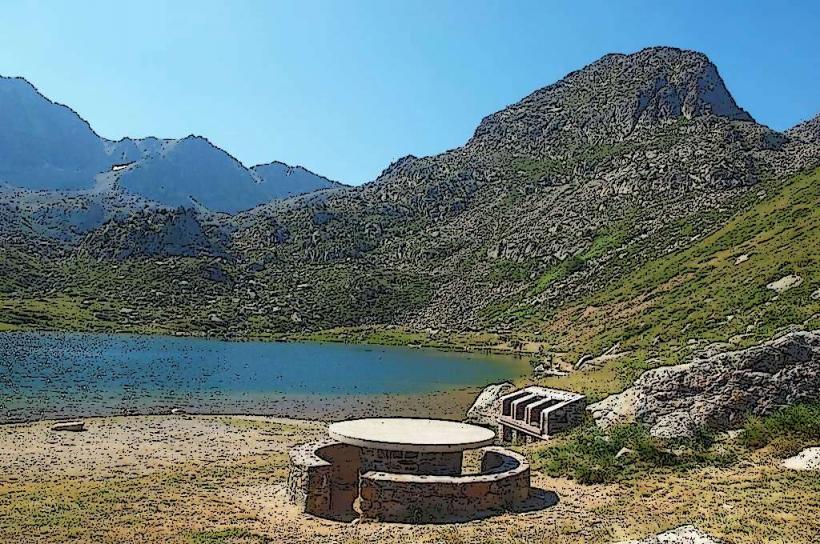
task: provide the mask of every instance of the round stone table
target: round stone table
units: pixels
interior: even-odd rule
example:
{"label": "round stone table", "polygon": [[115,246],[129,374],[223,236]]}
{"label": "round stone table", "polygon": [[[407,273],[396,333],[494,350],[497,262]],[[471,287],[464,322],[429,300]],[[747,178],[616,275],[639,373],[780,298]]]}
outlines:
{"label": "round stone table", "polygon": [[463,451],[493,444],[495,436],[493,431],[482,427],[452,421],[408,418],[369,418],[333,423],[328,430],[330,437],[340,442],[359,447],[361,451],[361,466],[363,472],[369,471],[437,475],[457,475],[461,473]]}

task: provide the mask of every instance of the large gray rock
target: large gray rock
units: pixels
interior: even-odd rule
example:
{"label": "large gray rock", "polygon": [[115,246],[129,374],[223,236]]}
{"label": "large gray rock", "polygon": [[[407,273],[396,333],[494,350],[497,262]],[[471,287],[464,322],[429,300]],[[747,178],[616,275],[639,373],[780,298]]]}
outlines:
{"label": "large gray rock", "polygon": [[675,529],[641,540],[633,540],[621,542],[620,544],[721,544],[721,542],[713,538],[691,525],[685,525]]}
{"label": "large gray rock", "polygon": [[506,382],[498,384],[491,384],[484,388],[468,411],[466,419],[467,422],[482,425],[493,426],[497,425],[497,419],[501,412],[501,405],[500,398],[505,395],[513,391],[515,387],[512,383]]}
{"label": "large gray rock", "polygon": [[638,422],[649,426],[653,435],[663,437],[691,436],[700,426],[723,430],[739,427],[748,415],[764,415],[782,407],[801,402],[820,400],[820,331],[801,331],[790,333],[772,341],[743,350],[723,353],[685,364],[655,369],[643,373],[631,388],[588,407],[598,425],[605,428],[619,423]]}

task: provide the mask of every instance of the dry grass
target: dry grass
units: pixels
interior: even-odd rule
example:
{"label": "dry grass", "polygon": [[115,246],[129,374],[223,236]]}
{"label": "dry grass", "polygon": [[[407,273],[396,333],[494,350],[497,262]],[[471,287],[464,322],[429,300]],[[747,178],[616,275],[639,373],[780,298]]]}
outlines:
{"label": "dry grass", "polygon": [[[195,447],[169,459],[153,446],[159,441],[171,445],[180,432],[175,425],[150,419],[151,436],[130,436],[133,455],[115,466],[101,456],[98,470],[86,459],[80,473],[72,469],[71,448],[63,448],[59,463],[49,465],[52,435],[36,425],[5,427],[0,435],[0,448],[13,435],[36,429],[26,437],[28,462],[39,465],[41,470],[19,478],[19,465],[11,456],[0,456],[0,542],[31,543],[87,542],[104,543],[198,543],[321,542],[354,544],[359,542],[488,543],[604,543],[640,537],[689,522],[733,544],[756,544],[764,542],[812,543],[820,532],[820,481],[815,474],[790,472],[781,468],[771,449],[756,450],[731,467],[650,473],[617,484],[587,485],[534,473],[533,485],[557,492],[559,503],[537,512],[510,514],[462,525],[416,526],[377,524],[349,525],[303,516],[286,503],[284,489],[287,467],[286,447],[322,434],[320,425],[260,418],[200,417],[185,421],[185,432],[201,436]],[[76,450],[93,441],[104,447],[106,440],[124,440],[110,428],[127,424],[130,433],[145,432],[144,417],[95,421],[105,432],[95,437],[93,431],[72,435]],[[532,456],[532,445],[523,450]],[[245,444],[255,444],[251,453]]]}

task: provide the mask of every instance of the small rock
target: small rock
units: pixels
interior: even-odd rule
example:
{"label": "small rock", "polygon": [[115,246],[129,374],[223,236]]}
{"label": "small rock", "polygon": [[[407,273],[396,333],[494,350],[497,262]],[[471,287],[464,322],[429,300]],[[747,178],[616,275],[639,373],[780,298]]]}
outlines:
{"label": "small rock", "polygon": [[811,447],[805,449],[797,455],[787,459],[783,462],[783,466],[788,469],[801,471],[820,470],[820,447]]}
{"label": "small rock", "polygon": [[501,405],[500,398],[516,389],[512,383],[505,382],[498,384],[491,384],[484,388],[466,414],[466,421],[471,423],[483,425],[490,425],[494,426],[498,423],[497,419],[501,412]]}
{"label": "small rock", "polygon": [[581,356],[575,364],[574,367],[576,370],[580,370],[586,363],[593,359],[593,356],[590,354],[586,354]]}
{"label": "small rock", "polygon": [[631,456],[637,453],[633,450],[629,448],[624,447],[619,450],[615,456],[616,459],[623,458],[621,457],[627,456]]}
{"label": "small rock", "polygon": [[633,540],[621,542],[620,544],[723,544],[692,525],[685,525],[642,540]]}
{"label": "small rock", "polygon": [[70,422],[59,422],[52,425],[51,430],[56,431],[81,432],[85,430],[85,423],[81,421],[72,421]]}
{"label": "small rock", "polygon": [[546,369],[538,375],[544,377],[561,377],[569,375],[569,372],[564,371],[556,369]]}
{"label": "small rock", "polygon": [[792,274],[783,277],[766,285],[767,288],[776,292],[781,293],[801,284],[802,282],[802,277],[798,275]]}
{"label": "small rock", "polygon": [[735,261],[735,265],[737,265],[749,260],[749,255],[747,254],[743,254],[739,256],[738,256]]}

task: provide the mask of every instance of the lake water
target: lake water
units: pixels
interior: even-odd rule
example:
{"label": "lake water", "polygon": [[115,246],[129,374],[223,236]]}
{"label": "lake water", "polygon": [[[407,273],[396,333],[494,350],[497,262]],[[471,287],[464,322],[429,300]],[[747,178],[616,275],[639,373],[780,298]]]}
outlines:
{"label": "lake water", "polygon": [[177,337],[67,333],[11,333],[0,333],[0,423],[59,417],[166,412],[174,407],[205,413],[253,413],[299,417],[320,413],[342,405],[357,406],[383,394],[410,400],[427,394],[479,386],[520,376],[526,364],[507,357],[423,349],[312,343],[238,342]]}

